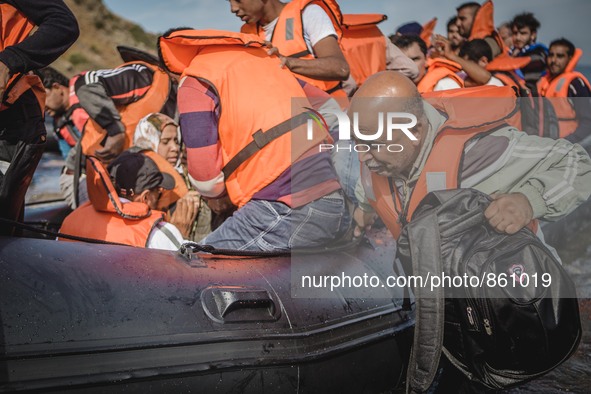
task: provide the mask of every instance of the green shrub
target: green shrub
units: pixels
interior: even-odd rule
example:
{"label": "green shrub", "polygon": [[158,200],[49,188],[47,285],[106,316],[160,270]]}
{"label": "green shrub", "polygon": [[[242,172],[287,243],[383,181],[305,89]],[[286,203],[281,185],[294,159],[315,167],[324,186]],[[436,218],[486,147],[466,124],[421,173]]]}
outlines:
{"label": "green shrub", "polygon": [[130,30],[130,32],[132,36],[136,42],[142,43],[149,47],[151,47],[155,46],[155,43],[151,36],[144,31],[139,25],[133,25]]}
{"label": "green shrub", "polygon": [[79,53],[74,53],[69,57],[69,61],[75,66],[86,63],[88,63],[88,60],[83,54]]}

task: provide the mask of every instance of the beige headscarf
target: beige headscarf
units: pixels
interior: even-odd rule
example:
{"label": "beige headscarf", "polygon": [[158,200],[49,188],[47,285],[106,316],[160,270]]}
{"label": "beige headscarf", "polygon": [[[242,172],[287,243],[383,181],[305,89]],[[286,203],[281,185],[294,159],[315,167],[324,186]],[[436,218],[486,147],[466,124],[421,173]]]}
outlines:
{"label": "beige headscarf", "polygon": [[145,149],[151,149],[149,150],[157,151],[163,129],[169,125],[174,125],[178,129],[178,124],[172,119],[166,115],[159,113],[152,113],[141,119],[135,130],[133,145]]}

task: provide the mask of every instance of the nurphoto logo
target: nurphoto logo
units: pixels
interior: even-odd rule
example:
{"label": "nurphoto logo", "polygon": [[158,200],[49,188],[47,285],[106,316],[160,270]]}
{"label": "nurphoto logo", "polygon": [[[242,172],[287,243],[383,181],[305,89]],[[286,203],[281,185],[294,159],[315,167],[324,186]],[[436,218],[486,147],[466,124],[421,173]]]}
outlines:
{"label": "nurphoto logo", "polygon": [[[360,152],[368,152],[373,149],[379,151],[383,150],[394,153],[402,152],[404,148],[399,144],[390,143],[395,132],[401,132],[408,138],[413,141],[417,140],[410,130],[417,124],[417,119],[415,115],[404,112],[380,112],[377,114],[378,118],[378,126],[376,131],[364,130],[361,132],[359,128],[359,113],[355,112],[352,114],[353,118],[351,121],[348,114],[340,110],[326,109],[325,115],[333,115],[337,118],[339,132],[338,135],[339,141],[344,140],[353,140],[360,143],[351,144],[347,146],[341,146],[327,143],[319,144],[319,151],[335,151],[337,152],[342,150]],[[307,122],[307,140],[314,140],[314,124],[326,129],[330,130],[324,116],[310,108],[305,108],[310,111],[308,114],[309,118]],[[351,130],[354,134],[352,139]],[[385,143],[383,137],[385,133]]]}

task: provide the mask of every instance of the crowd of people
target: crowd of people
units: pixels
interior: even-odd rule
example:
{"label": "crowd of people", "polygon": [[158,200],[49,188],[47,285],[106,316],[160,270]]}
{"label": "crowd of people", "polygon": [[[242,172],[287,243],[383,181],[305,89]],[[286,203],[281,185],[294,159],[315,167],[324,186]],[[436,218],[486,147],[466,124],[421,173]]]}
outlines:
{"label": "crowd of people", "polygon": [[[61,191],[73,211],[61,227],[62,234],[173,250],[187,240],[225,249],[275,251],[317,247],[358,237],[380,216],[391,230],[410,219],[410,202],[434,188],[420,182],[437,143],[437,130],[450,122],[427,105],[408,104],[417,114],[418,123],[412,130],[414,140],[399,140],[402,152],[375,151],[357,152],[354,140],[339,140],[337,112],[360,108],[369,115],[382,105],[380,98],[366,103],[369,97],[419,99],[473,97],[489,92],[493,98],[516,93],[521,103],[521,116],[504,119],[513,129],[497,129],[490,135],[480,131],[461,142],[471,149],[461,154],[464,168],[449,169],[449,162],[433,165],[463,175],[456,187],[476,187],[496,196],[491,208],[490,222],[498,231],[515,232],[534,219],[563,217],[588,196],[589,156],[578,143],[586,144],[591,124],[589,81],[574,69],[582,53],[567,38],[557,38],[548,47],[536,41],[541,24],[532,13],[523,13],[494,29],[493,2],[461,4],[447,24],[447,36],[432,34],[436,19],[424,26],[412,21],[387,38],[377,27],[384,15],[342,15],[336,1],[300,0],[283,3],[278,0],[229,1],[229,10],[244,22],[241,32],[175,28],[163,34],[158,41],[159,57],[146,55],[113,68],[66,76],[48,66],[74,42],[79,32],[73,15],[61,1],[45,6],[26,0],[10,0],[2,4],[3,19],[40,27],[33,34],[5,31],[0,61],[4,101],[17,93],[10,81],[27,82],[14,106],[4,102],[0,115],[12,131],[2,135],[2,218],[15,220],[22,217],[24,193],[41,152],[44,137],[42,109],[53,121],[66,164],[60,178]],[[379,177],[391,178],[392,190],[375,185]],[[381,126],[365,119],[360,135]],[[330,140],[338,149],[332,152],[317,148]],[[547,113],[554,114],[554,135],[548,125]],[[135,204],[149,207],[133,213]],[[13,231],[12,226],[2,225],[4,233]],[[522,157],[527,150],[531,163]],[[451,187],[444,181],[438,187]]]}

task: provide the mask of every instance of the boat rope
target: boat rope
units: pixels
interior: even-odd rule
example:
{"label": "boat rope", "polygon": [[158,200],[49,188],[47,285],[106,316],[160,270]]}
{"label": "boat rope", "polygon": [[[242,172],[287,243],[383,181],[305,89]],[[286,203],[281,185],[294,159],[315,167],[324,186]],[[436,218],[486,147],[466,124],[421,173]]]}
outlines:
{"label": "boat rope", "polygon": [[[312,254],[350,250],[358,245],[361,239],[353,241],[325,247],[315,248],[285,250],[283,251],[253,251],[216,248],[210,245],[203,245],[193,242],[186,242],[182,244],[178,252],[184,256],[190,258],[191,254],[201,252],[216,255],[252,257],[275,257],[290,256],[294,253],[299,254]],[[125,244],[71,235],[43,229],[17,221],[4,218],[0,218],[0,222],[18,228],[45,235],[55,238],[61,238],[76,241],[105,245],[130,246]]]}
{"label": "boat rope", "polygon": [[48,230],[44,230],[34,226],[25,224],[21,222],[3,218],[0,218],[0,223],[4,223],[14,227],[54,237],[55,238],[62,238],[76,241],[99,244],[103,244],[123,246],[131,246],[125,244],[112,242],[90,238],[80,237],[61,233]]}
{"label": "boat rope", "polygon": [[203,245],[193,242],[185,242],[181,247],[179,251],[181,254],[186,255],[190,251],[194,253],[197,252],[203,252],[215,255],[240,256],[267,257],[291,256],[291,251],[254,251],[216,248],[210,245]]}

